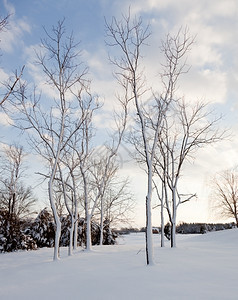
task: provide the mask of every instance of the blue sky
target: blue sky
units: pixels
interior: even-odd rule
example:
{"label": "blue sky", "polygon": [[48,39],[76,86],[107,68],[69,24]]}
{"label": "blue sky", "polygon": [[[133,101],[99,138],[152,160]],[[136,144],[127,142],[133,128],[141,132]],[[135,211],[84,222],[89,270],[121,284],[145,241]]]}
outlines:
{"label": "blue sky", "polygon": [[[111,111],[113,95],[117,87],[112,75],[112,67],[108,61],[107,49],[105,45],[104,17],[110,20],[112,16],[120,17],[121,13],[127,12],[130,5],[132,14],[141,15],[145,23],[150,23],[152,35],[144,54],[144,60],[147,78],[153,87],[157,84],[157,75],[159,71],[161,56],[159,49],[160,42],[168,32],[176,32],[182,26],[188,26],[192,36],[196,36],[195,43],[188,59],[188,63],[192,66],[190,71],[180,83],[181,92],[191,101],[202,100],[212,102],[218,113],[225,113],[221,126],[230,126],[234,134],[231,141],[225,141],[215,146],[198,153],[196,161],[192,165],[188,165],[184,181],[185,189],[198,193],[199,198],[194,203],[186,204],[179,214],[178,221],[208,221],[213,219],[207,211],[209,194],[209,178],[218,171],[238,165],[238,135],[237,131],[238,101],[238,0],[165,0],[97,0],[20,0],[0,0],[0,16],[11,14],[9,30],[1,35],[0,80],[4,80],[10,73],[21,66],[26,64],[25,76],[28,80],[40,84],[41,78],[33,66],[34,56],[34,49],[38,47],[40,40],[44,35],[43,26],[49,29],[59,20],[65,19],[65,24],[68,31],[74,31],[75,39],[81,41],[82,58],[89,67],[94,89],[105,99],[105,109],[98,118],[97,124],[99,128],[104,128]],[[134,191],[138,200],[137,224],[143,225],[144,219],[144,190],[141,186],[144,180],[140,170],[131,162],[123,164],[122,174],[131,174]],[[11,137],[15,137],[14,132],[6,122],[6,118],[0,111],[1,142],[11,142]]]}

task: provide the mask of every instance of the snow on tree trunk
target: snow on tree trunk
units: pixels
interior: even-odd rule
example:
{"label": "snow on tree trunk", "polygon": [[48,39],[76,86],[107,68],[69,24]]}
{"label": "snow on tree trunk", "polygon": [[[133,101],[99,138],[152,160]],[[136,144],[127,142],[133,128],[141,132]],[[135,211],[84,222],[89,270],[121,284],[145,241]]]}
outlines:
{"label": "snow on tree trunk", "polygon": [[61,222],[57,212],[56,206],[53,197],[53,184],[54,176],[55,174],[54,169],[56,169],[56,164],[55,167],[53,170],[51,177],[49,181],[48,187],[49,197],[50,202],[52,211],[53,213],[54,220],[56,227],[55,235],[54,252],[53,260],[56,261],[59,259],[59,245],[61,233]]}
{"label": "snow on tree trunk", "polygon": [[61,233],[61,223],[57,210],[55,202],[53,196],[53,183],[55,179],[55,176],[59,159],[60,153],[60,148],[62,143],[64,131],[65,112],[63,111],[61,122],[61,127],[59,140],[58,142],[56,155],[54,164],[52,169],[51,176],[49,182],[48,188],[49,196],[50,203],[56,227],[55,239],[54,252],[54,260],[58,260],[59,258],[59,245]]}
{"label": "snow on tree trunk", "polygon": [[[76,219],[74,223],[74,230],[73,245],[73,249],[75,250],[77,249],[78,239],[78,217],[77,217],[76,218]],[[76,217],[77,215],[76,214],[75,212]]]}
{"label": "snow on tree trunk", "polygon": [[161,198],[161,247],[162,247],[166,246],[164,244],[164,205],[163,198]]}
{"label": "snow on tree trunk", "polygon": [[177,211],[176,194],[176,188],[173,188],[172,196],[173,198],[173,216],[171,224],[171,247],[176,247],[176,215]]}
{"label": "snow on tree trunk", "polygon": [[103,230],[104,226],[103,221],[103,200],[101,197],[101,208],[100,223],[100,245],[103,245]]}
{"label": "snow on tree trunk", "polygon": [[73,243],[73,238],[74,234],[73,236],[74,230],[74,218],[72,214],[71,219],[71,227],[69,228],[70,236],[69,246],[68,251],[68,255],[70,256],[72,255]]}
{"label": "snow on tree trunk", "polygon": [[100,225],[100,244],[102,247],[103,243],[103,230],[104,226],[103,225],[103,221]]}
{"label": "snow on tree trunk", "polygon": [[151,208],[152,188],[152,175],[151,164],[148,164],[149,168],[148,177],[148,191],[146,199],[146,259],[147,265],[152,265],[154,264],[153,259],[153,245],[152,226],[152,217]]}
{"label": "snow on tree trunk", "polygon": [[92,215],[89,213],[89,209],[88,196],[87,182],[86,178],[85,173],[82,167],[81,168],[81,173],[83,177],[84,185],[84,196],[85,210],[86,228],[86,249],[89,251],[91,251],[91,244],[92,246],[91,237],[91,219]]}
{"label": "snow on tree trunk", "polygon": [[73,246],[74,251],[75,250],[77,249],[78,239],[78,211],[77,198],[76,189],[75,180],[74,176],[72,176],[73,182],[74,198],[74,210],[75,208],[74,217],[74,225],[73,223],[74,229]]}
{"label": "snow on tree trunk", "polygon": [[61,222],[59,221],[57,221],[56,226],[55,240],[54,251],[54,255],[53,259],[56,261],[59,260],[59,245],[61,233]]}
{"label": "snow on tree trunk", "polygon": [[173,219],[173,222],[171,224],[171,247],[174,248],[176,247],[176,224]]}
{"label": "snow on tree trunk", "polygon": [[86,221],[86,249],[87,251],[91,251],[92,249],[91,231],[91,215],[89,214],[87,214]]}

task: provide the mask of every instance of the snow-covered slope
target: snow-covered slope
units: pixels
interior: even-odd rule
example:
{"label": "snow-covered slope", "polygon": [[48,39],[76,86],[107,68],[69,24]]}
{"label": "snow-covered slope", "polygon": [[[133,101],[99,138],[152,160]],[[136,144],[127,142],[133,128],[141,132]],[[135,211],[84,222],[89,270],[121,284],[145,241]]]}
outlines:
{"label": "snow-covered slope", "polygon": [[237,282],[238,266],[238,229],[217,232],[197,236],[179,235],[176,249],[170,249],[168,243],[164,249],[159,247],[159,236],[154,234],[156,265],[151,267],[145,266],[144,235],[140,233],[121,237],[117,246],[94,247],[92,253],[79,250],[71,257],[67,257],[67,248],[61,249],[61,259],[58,263],[52,261],[53,249],[42,249],[37,251],[0,254],[0,299],[35,299],[59,299],[112,300],[116,299],[129,300],[142,300],[190,299],[194,300],[219,299],[227,300],[232,299],[238,299],[238,286]]}

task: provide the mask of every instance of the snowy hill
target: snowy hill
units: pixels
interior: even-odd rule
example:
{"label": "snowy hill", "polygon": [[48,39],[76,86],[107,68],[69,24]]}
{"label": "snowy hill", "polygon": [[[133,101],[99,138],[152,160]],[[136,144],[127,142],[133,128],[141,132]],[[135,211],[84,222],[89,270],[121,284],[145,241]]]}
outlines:
{"label": "snowy hill", "polygon": [[170,249],[168,243],[164,249],[159,247],[159,235],[154,235],[155,252],[154,254],[157,265],[150,267],[145,266],[144,234],[139,233],[121,237],[117,246],[96,246],[92,252],[86,252],[80,249],[71,257],[67,257],[67,248],[61,249],[61,259],[58,263],[52,261],[53,250],[45,248],[37,251],[0,254],[0,298],[5,300],[22,299],[58,299],[113,300],[121,299],[125,300],[144,299],[148,300],[185,299],[201,300],[212,299],[238,299],[238,290],[237,279],[238,261],[237,257],[238,249],[238,229],[234,229],[218,232],[214,232],[199,236],[179,235],[176,249]]}

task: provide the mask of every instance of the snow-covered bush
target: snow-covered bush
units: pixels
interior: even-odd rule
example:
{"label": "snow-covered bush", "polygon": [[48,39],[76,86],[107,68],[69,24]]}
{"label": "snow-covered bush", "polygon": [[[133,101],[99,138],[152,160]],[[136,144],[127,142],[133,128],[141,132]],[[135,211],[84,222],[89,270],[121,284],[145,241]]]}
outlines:
{"label": "snow-covered bush", "polygon": [[[69,229],[71,225],[71,220],[69,216],[61,218],[62,228],[61,238],[60,243],[61,246],[68,246],[69,244]],[[103,244],[106,245],[112,245],[116,243],[116,240],[117,234],[110,229],[109,225],[105,221],[104,224],[104,233]],[[78,222],[78,245],[83,246],[85,246],[86,242],[86,223],[84,218],[80,218]],[[100,228],[99,224],[92,220],[91,225],[91,233],[92,245],[99,245],[100,243]]]}
{"label": "snow-covered bush", "polygon": [[110,227],[110,223],[106,220],[104,221],[103,238],[103,245],[114,245],[116,242],[117,235],[116,232],[112,231]]}
{"label": "snow-covered bush", "polygon": [[31,236],[36,243],[38,247],[53,247],[54,243],[54,239],[55,233],[53,216],[52,215],[47,208],[44,208],[38,215],[34,221],[32,223],[24,232]]}
{"label": "snow-covered bush", "polygon": [[9,214],[8,211],[4,210],[0,210],[0,252],[10,252],[20,250],[33,250],[37,248],[37,246],[35,242],[30,235],[26,234],[23,229],[24,225],[24,222],[20,221],[18,217],[17,216],[13,214]]}
{"label": "snow-covered bush", "polygon": [[[35,249],[43,247],[54,247],[55,228],[52,213],[45,207],[34,220],[21,221],[15,216],[9,219],[8,212],[4,210],[0,210],[0,252],[9,252],[19,250],[26,250]],[[69,246],[69,229],[71,226],[71,220],[70,216],[65,216],[61,218],[62,226],[60,246]],[[103,245],[111,245],[116,243],[117,234],[112,231],[111,230],[108,223],[104,221],[104,234]],[[86,223],[84,218],[80,218],[78,222],[78,245],[83,246],[86,244]],[[98,245],[100,242],[100,225],[94,221],[91,222],[92,245]]]}
{"label": "snow-covered bush", "polygon": [[230,229],[234,227],[235,223],[225,223],[227,224],[219,223],[215,224],[197,223],[182,223],[176,227],[176,231],[177,233],[186,234],[203,234],[212,231],[218,231],[223,230]]}

